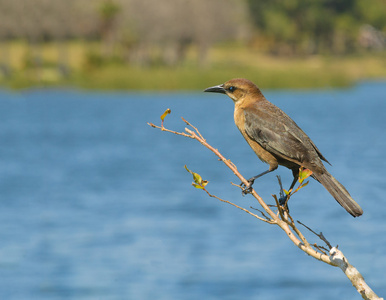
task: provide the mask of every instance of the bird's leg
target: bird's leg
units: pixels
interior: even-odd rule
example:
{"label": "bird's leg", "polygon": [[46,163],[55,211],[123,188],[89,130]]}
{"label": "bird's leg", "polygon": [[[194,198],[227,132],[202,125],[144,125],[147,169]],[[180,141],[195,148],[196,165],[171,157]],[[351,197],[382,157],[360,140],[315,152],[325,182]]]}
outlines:
{"label": "bird's leg", "polygon": [[239,184],[242,186],[240,187],[244,187],[242,191],[242,194],[245,195],[251,192],[252,186],[253,185],[255,180],[260,177],[274,170],[269,169],[266,171],[262,172],[262,173],[250,178],[250,179],[246,180],[248,181],[248,185],[246,185],[243,183]]}
{"label": "bird's leg", "polygon": [[[288,191],[290,192],[293,188],[298,180],[299,174],[299,169],[292,169],[293,174],[294,178]],[[279,198],[279,204],[283,206],[286,206],[289,198],[289,194],[283,197]]]}

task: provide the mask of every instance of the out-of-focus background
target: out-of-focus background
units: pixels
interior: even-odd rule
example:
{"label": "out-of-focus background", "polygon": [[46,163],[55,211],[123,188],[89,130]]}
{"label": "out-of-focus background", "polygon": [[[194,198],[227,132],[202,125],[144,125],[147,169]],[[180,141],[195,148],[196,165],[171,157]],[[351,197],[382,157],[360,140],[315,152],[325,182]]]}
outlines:
{"label": "out-of-focus background", "polygon": [[219,78],[223,81],[233,76],[243,76],[257,81],[266,88],[344,86],[365,78],[385,77],[386,19],[385,15],[386,5],[384,0],[352,0],[324,1],[288,0],[284,1],[238,0],[162,0],[99,0],[95,1],[83,0],[52,1],[48,0],[0,0],[0,27],[1,83],[13,87],[27,87],[33,85],[69,85],[89,88],[150,90],[201,89],[206,83]]}
{"label": "out-of-focus background", "polygon": [[[168,107],[173,112],[165,118],[165,127],[184,131],[182,116],[198,127],[208,142],[233,162],[246,178],[266,170],[239,133],[233,121],[233,102],[224,95],[202,93],[203,89],[236,77],[246,77],[257,83],[267,98],[288,113],[311,138],[332,165],[326,167],[350,192],[365,211],[362,217],[354,219],[341,208],[321,185],[313,181],[290,200],[291,215],[318,232],[322,231],[332,245],[338,245],[378,295],[386,297],[386,215],[385,208],[386,98],[386,2],[381,0],[333,1],[287,0],[283,1],[183,0],[122,0],[118,1],[54,0],[0,0],[0,236],[0,299],[108,299],[225,299],[361,299],[341,271],[304,255],[280,231],[214,199],[191,186],[192,176],[184,169],[184,165],[209,181],[207,188],[212,193],[246,208],[258,206],[250,196],[242,197],[239,189],[229,183],[240,183],[211,153],[193,141],[151,128],[146,122],[160,123],[160,116]],[[275,175],[281,175],[285,188],[292,182],[291,171],[281,168],[257,180],[254,187],[267,202],[275,204],[271,195],[280,192]],[[310,241],[320,243],[314,236],[307,232]]]}

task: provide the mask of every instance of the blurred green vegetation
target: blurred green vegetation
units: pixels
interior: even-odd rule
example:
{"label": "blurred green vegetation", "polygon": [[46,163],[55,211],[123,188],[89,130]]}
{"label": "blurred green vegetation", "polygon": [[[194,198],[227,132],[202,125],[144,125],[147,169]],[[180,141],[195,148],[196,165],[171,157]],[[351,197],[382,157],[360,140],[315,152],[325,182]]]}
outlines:
{"label": "blurred green vegetation", "polygon": [[101,0],[96,2],[85,0],[49,1],[41,0],[1,0],[0,12],[8,11],[0,19],[0,85],[13,88],[23,88],[35,86],[69,86],[94,89],[149,90],[189,90],[202,89],[211,83],[219,83],[235,77],[247,77],[265,88],[301,88],[346,86],[365,79],[386,78],[386,0],[269,0],[199,0],[193,1],[171,0]]}
{"label": "blurred green vegetation", "polygon": [[40,51],[45,59],[38,62],[31,59],[31,55],[24,43],[19,42],[9,46],[13,51],[12,68],[15,73],[9,77],[3,77],[1,81],[3,85],[13,88],[25,88],[33,86],[71,86],[88,89],[115,90],[191,90],[202,89],[211,83],[221,83],[231,78],[240,77],[248,78],[265,88],[302,88],[347,86],[363,79],[369,79],[386,78],[386,53],[382,52],[369,54],[367,53],[338,56],[317,55],[305,57],[280,57],[258,52],[244,45],[220,44],[212,47],[208,55],[211,63],[206,66],[200,66],[195,63],[195,52],[192,48],[183,63],[175,67],[171,67],[160,63],[145,67],[128,65],[118,56],[105,59],[98,51],[101,43],[93,42],[71,42],[66,45],[69,54],[68,67],[71,71],[68,75],[56,65],[55,61],[57,56],[56,52],[57,46],[49,43],[42,45]]}
{"label": "blurred green vegetation", "polygon": [[267,50],[273,54],[292,55],[323,54],[348,54],[356,52],[365,47],[384,48],[386,28],[386,0],[372,0],[368,1],[358,0],[272,0],[268,1],[252,0],[247,0],[250,14],[253,24],[259,32],[259,39],[265,38]]}

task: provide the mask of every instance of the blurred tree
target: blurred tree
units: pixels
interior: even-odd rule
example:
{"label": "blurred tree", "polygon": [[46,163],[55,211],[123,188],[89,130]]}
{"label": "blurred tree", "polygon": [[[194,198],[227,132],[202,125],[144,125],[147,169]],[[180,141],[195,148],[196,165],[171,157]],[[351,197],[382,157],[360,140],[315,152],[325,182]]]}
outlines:
{"label": "blurred tree", "polygon": [[98,10],[100,18],[100,34],[102,42],[103,50],[102,52],[105,57],[111,57],[113,50],[117,37],[116,38],[117,32],[116,34],[117,28],[117,18],[121,10],[121,6],[111,0],[104,0],[100,5]]}
{"label": "blurred tree", "polygon": [[357,41],[360,27],[364,24],[370,24],[384,30],[386,29],[386,1],[382,0],[370,0],[366,1],[356,0],[273,0],[269,1],[257,0],[247,0],[249,7],[250,15],[261,39],[267,41],[269,52],[276,54],[284,54],[288,55],[321,53],[325,52],[336,53],[346,53],[354,51],[358,45]]}
{"label": "blurred tree", "polygon": [[227,0],[214,0],[210,1],[200,0],[191,1],[187,0],[165,0],[161,2],[157,0],[129,0],[123,4],[128,14],[128,18],[133,34],[137,38],[137,42],[136,46],[131,48],[131,62],[136,63],[148,63],[152,60],[151,56],[155,54],[155,48],[159,49],[159,59],[164,63],[170,65],[176,65],[182,62],[186,57],[190,45],[197,49],[197,58],[200,64],[204,65],[207,57],[207,50],[212,43],[222,40],[238,38],[242,32],[246,30],[248,21],[246,19],[247,13],[244,5],[245,1]]}

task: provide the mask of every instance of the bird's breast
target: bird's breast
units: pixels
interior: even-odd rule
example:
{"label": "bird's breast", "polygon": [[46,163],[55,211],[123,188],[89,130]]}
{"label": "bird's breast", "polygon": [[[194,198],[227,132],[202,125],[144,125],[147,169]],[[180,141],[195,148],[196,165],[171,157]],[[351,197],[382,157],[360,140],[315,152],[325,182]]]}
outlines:
{"label": "bird's breast", "polygon": [[245,132],[245,119],[244,110],[237,105],[235,106],[234,115],[234,120],[236,125],[242,134],[244,135],[243,132]]}

